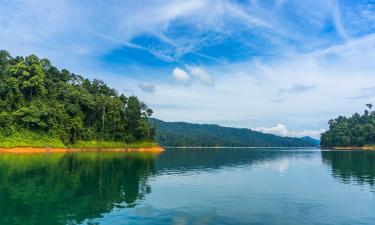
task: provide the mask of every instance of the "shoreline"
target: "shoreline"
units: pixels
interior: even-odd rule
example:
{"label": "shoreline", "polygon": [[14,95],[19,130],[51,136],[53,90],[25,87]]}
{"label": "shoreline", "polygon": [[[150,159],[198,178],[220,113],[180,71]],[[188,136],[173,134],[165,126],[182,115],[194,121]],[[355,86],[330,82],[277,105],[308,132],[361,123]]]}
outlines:
{"label": "shoreline", "polygon": [[42,147],[0,147],[0,154],[3,153],[26,154],[41,153],[59,153],[80,152],[134,152],[155,153],[160,153],[166,150],[159,146],[152,146],[154,147],[126,148],[99,148],[101,147],[95,148],[64,148]]}
{"label": "shoreline", "polygon": [[371,150],[369,151],[375,150],[375,146],[360,146],[362,147],[354,146],[338,146],[331,148],[334,150]]}

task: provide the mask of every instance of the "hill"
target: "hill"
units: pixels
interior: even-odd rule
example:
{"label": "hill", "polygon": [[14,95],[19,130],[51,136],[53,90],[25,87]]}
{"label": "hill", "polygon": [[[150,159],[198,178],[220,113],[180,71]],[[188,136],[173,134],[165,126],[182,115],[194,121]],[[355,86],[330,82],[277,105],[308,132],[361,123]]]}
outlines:
{"label": "hill", "polygon": [[320,140],[315,139],[308,136],[303,137],[300,139],[302,139],[311,143],[312,143],[317,146],[320,146]]}
{"label": "hill", "polygon": [[154,127],[156,134],[156,141],[163,146],[210,147],[214,147],[218,146],[223,147],[316,147],[318,145],[310,140],[305,140],[300,138],[282,137],[270,134],[266,134],[243,128],[232,128],[206,124],[195,124],[183,122],[166,122],[156,119],[151,119],[151,122]]}

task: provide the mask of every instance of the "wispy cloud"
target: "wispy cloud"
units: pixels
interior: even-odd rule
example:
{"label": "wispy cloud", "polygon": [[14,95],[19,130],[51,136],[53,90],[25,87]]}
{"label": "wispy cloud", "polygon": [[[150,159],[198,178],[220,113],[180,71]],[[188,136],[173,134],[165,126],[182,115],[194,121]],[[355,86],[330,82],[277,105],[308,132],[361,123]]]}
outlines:
{"label": "wispy cloud", "polygon": [[[34,0],[1,1],[0,14],[0,48],[9,50],[13,55],[25,55],[34,53],[42,57],[48,57],[55,65],[92,78],[100,78],[128,94],[137,94],[149,104],[155,106],[155,115],[165,120],[206,121],[222,121],[223,125],[259,127],[280,123],[286,124],[290,130],[318,130],[326,125],[328,119],[342,113],[348,114],[362,109],[364,99],[369,98],[374,94],[372,87],[375,65],[375,3],[361,1],[314,0],[294,1],[289,0],[259,1],[193,0],[189,1],[171,0],[145,0],[133,1],[111,0],[106,1]],[[350,100],[344,96],[354,96]],[[242,121],[230,123],[224,121]],[[133,60],[122,60],[127,57]]]}
{"label": "wispy cloud", "polygon": [[292,86],[288,88],[282,88],[277,90],[278,94],[299,94],[313,90],[317,88],[317,86],[315,85],[305,85],[300,83],[296,83],[292,85]]}
{"label": "wispy cloud", "polygon": [[155,86],[152,84],[144,83],[142,83],[137,86],[143,91],[147,93],[154,93],[155,91]]}
{"label": "wispy cloud", "polygon": [[370,86],[372,87],[363,88],[360,90],[360,94],[359,94],[355,96],[349,97],[349,99],[367,99],[374,98],[375,96],[375,88],[374,86]]}

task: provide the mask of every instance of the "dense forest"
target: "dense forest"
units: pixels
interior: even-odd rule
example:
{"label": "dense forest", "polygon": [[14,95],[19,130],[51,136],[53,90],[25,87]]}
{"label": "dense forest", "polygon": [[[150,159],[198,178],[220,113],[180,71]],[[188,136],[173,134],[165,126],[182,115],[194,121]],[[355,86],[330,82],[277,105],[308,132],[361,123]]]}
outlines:
{"label": "dense forest", "polygon": [[217,125],[199,124],[194,124],[182,122],[166,122],[155,119],[151,119],[151,122],[155,128],[156,134],[156,141],[163,146],[206,147],[224,146],[227,147],[312,147],[319,146],[314,139],[283,137],[270,134],[265,134],[248,129],[244,129],[223,127]]}
{"label": "dense forest", "polygon": [[322,134],[321,139],[321,144],[323,147],[346,146],[354,146],[375,145],[375,113],[371,112],[372,104],[367,104],[367,107],[369,107],[370,111],[366,110],[363,115],[356,113],[350,117],[339,116],[338,118],[329,121],[329,130]]}
{"label": "dense forest", "polygon": [[48,59],[40,59],[34,55],[23,57],[12,57],[7,51],[0,51],[0,140],[9,137],[20,137],[31,136],[35,142],[44,138],[48,143],[48,137],[56,138],[66,145],[74,144],[80,141],[90,141],[94,140],[101,141],[132,142],[149,139],[153,139],[154,132],[147,121],[153,112],[135,96],[128,97],[107,86],[103,81],[99,80],[90,81],[65,69],[60,70],[53,66]]}

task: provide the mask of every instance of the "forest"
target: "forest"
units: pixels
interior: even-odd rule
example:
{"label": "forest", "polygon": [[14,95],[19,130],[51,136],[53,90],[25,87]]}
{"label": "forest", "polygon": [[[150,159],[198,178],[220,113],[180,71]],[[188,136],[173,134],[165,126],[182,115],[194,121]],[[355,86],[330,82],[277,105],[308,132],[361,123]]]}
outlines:
{"label": "forest", "polygon": [[111,88],[101,80],[95,80],[91,81],[79,75],[72,73],[65,69],[60,70],[52,65],[48,59],[41,59],[34,55],[23,57],[13,57],[6,51],[0,51],[0,138],[2,146],[11,147],[15,145],[51,145],[55,147],[62,147],[76,144],[87,145],[98,142],[105,143],[109,146],[117,142],[116,148],[120,143],[132,143],[153,140],[154,132],[149,123],[149,119],[153,112],[146,104],[142,102],[135,96],[126,96]]}
{"label": "forest", "polygon": [[372,104],[365,105],[370,109],[363,112],[365,113],[361,115],[356,113],[350,117],[340,116],[336,119],[332,119],[328,122],[329,126],[329,130],[322,134],[321,139],[321,145],[324,147],[349,146],[354,146],[375,145],[375,113],[371,111]]}
{"label": "forest", "polygon": [[167,122],[152,118],[151,122],[155,129],[156,133],[155,140],[163,146],[176,147],[254,147],[318,147],[319,145],[316,140],[307,137],[303,138],[282,137],[270,134],[266,134],[249,129],[224,127],[210,124],[196,124],[181,122]]}

